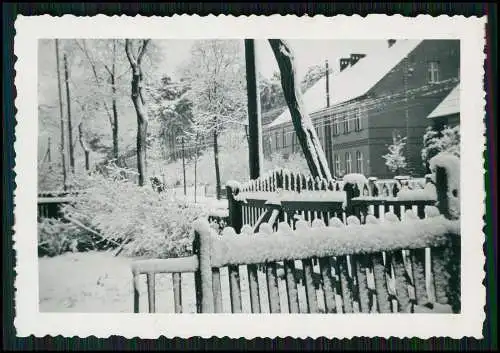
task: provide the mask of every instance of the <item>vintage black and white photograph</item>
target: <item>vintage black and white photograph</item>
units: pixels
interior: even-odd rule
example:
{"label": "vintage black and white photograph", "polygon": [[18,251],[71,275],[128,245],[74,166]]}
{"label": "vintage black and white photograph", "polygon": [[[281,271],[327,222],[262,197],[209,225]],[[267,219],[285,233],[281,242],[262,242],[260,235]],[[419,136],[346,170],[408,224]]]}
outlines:
{"label": "vintage black and white photograph", "polygon": [[[154,34],[95,36],[66,34],[61,28],[60,34],[32,39],[30,64],[36,69],[28,90],[37,96],[29,118],[34,137],[29,143],[36,174],[26,175],[36,193],[36,226],[30,247],[38,279],[32,283],[39,314],[129,314],[126,318],[173,314],[168,320],[185,317],[195,320],[198,314],[249,314],[289,314],[309,326],[316,315],[360,320],[389,317],[431,325],[441,317],[449,323],[471,314],[470,308],[480,308],[484,299],[464,295],[471,273],[482,267],[484,259],[463,249],[482,249],[481,223],[465,228],[463,221],[470,208],[481,211],[482,204],[465,203],[464,188],[483,185],[467,178],[482,178],[464,170],[463,158],[481,163],[483,157],[468,148],[480,141],[484,106],[481,101],[467,105],[477,109],[464,112],[464,100],[481,97],[481,91],[464,96],[464,86],[482,90],[482,68],[463,48],[471,39],[383,33],[377,36],[297,38],[292,35],[241,36],[163,37]],[[479,69],[473,80],[463,79],[464,71]],[[290,315],[279,316],[283,326]],[[475,278],[474,286],[482,287],[480,278]],[[467,192],[483,194],[482,188]]]}

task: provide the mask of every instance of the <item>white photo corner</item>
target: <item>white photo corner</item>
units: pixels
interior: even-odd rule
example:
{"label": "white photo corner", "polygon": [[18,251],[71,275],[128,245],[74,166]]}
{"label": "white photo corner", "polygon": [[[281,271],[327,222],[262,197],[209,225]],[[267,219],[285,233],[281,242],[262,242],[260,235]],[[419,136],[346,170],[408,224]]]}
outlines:
{"label": "white photo corner", "polygon": [[485,17],[372,15],[327,17],[265,16],[82,17],[18,16],[14,46],[16,98],[14,228],[16,311],[15,325],[18,336],[139,337],[294,337],[298,338],[405,337],[482,338],[486,298],[483,245],[485,119]]}

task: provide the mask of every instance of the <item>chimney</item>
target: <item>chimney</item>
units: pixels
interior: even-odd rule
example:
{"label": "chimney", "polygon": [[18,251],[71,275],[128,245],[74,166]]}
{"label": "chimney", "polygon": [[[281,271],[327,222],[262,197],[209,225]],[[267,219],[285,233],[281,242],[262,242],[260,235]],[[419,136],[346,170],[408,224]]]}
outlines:
{"label": "chimney", "polygon": [[389,39],[388,42],[388,46],[389,48],[393,46],[395,44],[396,40],[394,39]]}
{"label": "chimney", "polygon": [[351,54],[350,57],[350,65],[353,66],[362,58],[366,56],[366,54]]}
{"label": "chimney", "polygon": [[350,65],[350,58],[341,58],[340,61],[340,71],[342,71],[347,67]]}
{"label": "chimney", "polygon": [[327,59],[325,63],[326,73],[326,106],[329,107],[330,105],[329,87],[329,66],[328,61]]}

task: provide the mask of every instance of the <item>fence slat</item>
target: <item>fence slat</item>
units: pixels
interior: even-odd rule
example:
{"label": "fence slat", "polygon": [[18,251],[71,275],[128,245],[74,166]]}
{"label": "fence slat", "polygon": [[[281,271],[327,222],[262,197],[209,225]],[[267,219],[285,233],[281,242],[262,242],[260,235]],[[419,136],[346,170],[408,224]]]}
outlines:
{"label": "fence slat", "polygon": [[174,299],[175,313],[182,313],[183,309],[182,308],[182,289],[181,291],[182,286],[181,277],[181,273],[173,273],[172,277],[173,283]]}
{"label": "fence slat", "polygon": [[217,313],[223,313],[222,296],[221,284],[220,273],[220,269],[218,268],[212,268],[212,284],[214,300],[214,312]]}
{"label": "fence slat", "polygon": [[386,269],[383,262],[383,257],[381,253],[372,256],[372,260],[375,286],[377,301],[379,312],[384,313],[391,313],[391,302],[389,296],[387,285],[386,274]]}
{"label": "fence slat", "polygon": [[252,313],[261,313],[260,300],[259,286],[258,279],[258,265],[247,265],[248,276],[250,299],[251,309]]}
{"label": "fence slat", "polygon": [[426,304],[429,300],[426,287],[425,268],[425,249],[416,249],[410,251],[410,254],[412,266],[412,274],[416,300],[418,305]]}
{"label": "fence slat", "polygon": [[392,253],[392,264],[394,269],[395,277],[396,296],[398,301],[398,312],[407,310],[410,304],[410,300],[409,293],[408,289],[410,284],[407,277],[406,267],[405,266],[402,251],[397,251]]}
{"label": "fence slat", "polygon": [[293,260],[284,261],[284,267],[285,277],[287,292],[288,305],[290,313],[299,313],[299,306],[297,285],[297,281],[295,277],[295,265]]}
{"label": "fence slat", "polygon": [[133,282],[134,302],[134,313],[139,313],[139,300],[140,296],[139,291],[139,284],[140,274],[134,274],[133,278]]}
{"label": "fence slat", "polygon": [[322,286],[324,297],[325,304],[325,308],[327,313],[336,313],[337,311],[335,297],[335,282],[332,276],[331,271],[331,265],[329,257],[323,257],[319,258],[319,262],[320,270],[322,278]]}
{"label": "fence slat", "polygon": [[280,301],[278,283],[277,272],[277,268],[276,263],[272,262],[273,263],[267,263],[265,267],[266,269],[266,273],[268,292],[268,296],[270,311],[272,313],[280,313],[281,310],[280,305]]}
{"label": "fence slat", "polygon": [[228,265],[229,279],[230,290],[231,300],[231,307],[232,313],[241,313],[242,311],[241,295],[240,282],[239,269],[237,265]]}
{"label": "fence slat", "polygon": [[313,268],[312,259],[304,259],[302,261],[304,277],[304,283],[306,291],[307,302],[308,306],[308,313],[318,313],[318,306],[316,293],[316,289],[313,277]]}
{"label": "fence slat", "polygon": [[370,292],[368,288],[367,274],[367,270],[369,261],[369,257],[362,255],[357,255],[352,257],[353,271],[356,276],[358,284],[357,297],[358,295],[359,301],[360,311],[364,313],[370,313]]}
{"label": "fence slat", "polygon": [[148,273],[146,274],[147,278],[148,296],[149,313],[154,313],[156,309],[155,306],[155,273]]}
{"label": "fence slat", "polygon": [[336,262],[336,272],[339,274],[342,297],[342,304],[344,313],[353,313],[353,305],[352,301],[353,299],[352,286],[349,278],[347,260],[346,256],[340,256],[342,257],[337,257]]}

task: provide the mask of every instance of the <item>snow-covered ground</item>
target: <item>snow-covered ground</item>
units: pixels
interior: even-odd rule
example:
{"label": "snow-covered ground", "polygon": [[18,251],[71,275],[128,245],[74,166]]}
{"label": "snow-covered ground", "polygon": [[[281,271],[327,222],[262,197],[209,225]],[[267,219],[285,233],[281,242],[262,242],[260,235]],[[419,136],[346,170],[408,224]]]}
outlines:
{"label": "snow-covered ground", "polygon": [[[115,257],[110,252],[89,252],[85,253],[68,253],[52,258],[39,258],[39,300],[41,312],[83,312],[87,313],[98,312],[110,313],[133,312],[133,300],[132,277],[130,265],[134,259],[121,256]],[[156,279],[156,308],[159,313],[174,313],[174,304],[172,278],[170,274],[157,274]],[[182,277],[182,297],[183,313],[196,313],[195,304],[194,279],[193,273],[184,273]],[[251,312],[248,285],[248,277],[245,265],[240,267],[240,271],[243,312]],[[221,274],[223,305],[223,312],[230,313],[229,282],[227,268],[221,268]],[[269,311],[268,297],[265,274],[259,270],[259,280],[261,309],[264,313]],[[140,289],[140,306],[141,312],[147,311],[146,277],[142,275]],[[284,312],[288,311],[285,282],[281,278],[279,282],[281,307]],[[301,311],[306,312],[305,290],[303,286],[299,284],[299,299]],[[320,308],[324,308],[321,291],[317,291]]]}

